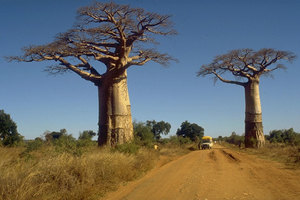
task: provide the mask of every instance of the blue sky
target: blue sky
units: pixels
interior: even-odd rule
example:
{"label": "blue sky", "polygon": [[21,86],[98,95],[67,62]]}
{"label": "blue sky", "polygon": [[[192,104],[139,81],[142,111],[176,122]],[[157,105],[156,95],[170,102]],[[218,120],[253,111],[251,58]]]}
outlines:
{"label": "blue sky", "polygon": [[[251,48],[255,50],[262,48],[272,48],[291,51],[300,57],[300,1],[294,0],[187,0],[183,1],[165,0],[118,0],[117,3],[129,4],[133,7],[140,7],[146,10],[171,15],[178,35],[160,38],[160,43],[157,47],[162,52],[166,52],[178,59],[179,63],[171,63],[167,68],[154,63],[149,63],[143,66],[134,66],[128,70],[128,83],[133,119],[139,121],[154,120],[158,121],[163,120],[169,122],[172,127],[170,135],[174,135],[182,122],[186,120],[192,123],[196,123],[205,129],[205,134],[213,137],[230,135],[234,131],[239,134],[244,133],[244,92],[242,87],[218,82],[214,85],[213,80],[209,77],[196,77],[196,73],[202,64],[209,64],[215,55],[219,55],[238,48]],[[50,76],[42,70],[53,62],[27,63],[7,63],[2,56],[20,55],[22,47],[34,44],[45,44],[52,41],[56,34],[68,30],[75,21],[76,11],[79,7],[91,4],[92,0],[0,0],[0,23],[1,27],[0,36],[0,108],[9,113],[18,126],[18,131],[28,139],[41,136],[46,130],[55,131],[65,128],[77,138],[81,130],[97,130],[98,108],[96,87],[92,84],[71,73],[55,76]],[[270,130],[294,128],[295,131],[300,132],[300,62],[299,58],[292,63],[286,63],[288,69],[284,71],[275,71],[274,78],[262,77],[260,84],[260,88],[263,116],[264,133],[268,134]]]}

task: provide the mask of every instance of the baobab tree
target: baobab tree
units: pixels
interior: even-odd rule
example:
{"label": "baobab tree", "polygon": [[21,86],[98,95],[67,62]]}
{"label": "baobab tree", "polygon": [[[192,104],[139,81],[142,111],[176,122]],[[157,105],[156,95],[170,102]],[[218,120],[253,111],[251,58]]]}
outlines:
{"label": "baobab tree", "polygon": [[129,99],[127,83],[127,69],[132,66],[141,66],[150,61],[153,61],[166,66],[172,58],[167,54],[158,52],[148,44],[155,43],[155,36],[160,35],[165,36],[177,33],[173,30],[169,15],[162,15],[155,13],[147,12],[143,9],[139,8],[132,8],[127,5],[119,5],[113,2],[108,3],[94,2],[91,6],[79,8],[77,20],[73,28],[63,33],[58,34],[53,42],[45,45],[30,46],[23,49],[24,55],[10,57],[7,59],[23,62],[55,61],[57,64],[46,68],[46,71],[53,74],[70,71],[74,72],[84,79],[91,82],[98,88],[99,108],[99,133],[98,142],[99,146],[106,145],[111,146],[128,142],[133,139],[133,129],[131,113],[131,107]]}
{"label": "baobab tree", "polygon": [[[265,143],[262,120],[262,114],[259,90],[260,77],[263,75],[268,75],[275,70],[285,68],[281,61],[287,61],[291,62],[295,59],[295,55],[291,52],[264,48],[258,51],[255,51],[251,49],[245,49],[233,50],[226,54],[217,56],[214,59],[210,64],[201,66],[198,76],[214,75],[215,81],[219,80],[225,83],[238,85],[244,87],[245,95],[245,147],[254,147],[261,148]],[[228,80],[226,74],[226,78],[224,78],[225,73],[231,74],[235,79]]]}

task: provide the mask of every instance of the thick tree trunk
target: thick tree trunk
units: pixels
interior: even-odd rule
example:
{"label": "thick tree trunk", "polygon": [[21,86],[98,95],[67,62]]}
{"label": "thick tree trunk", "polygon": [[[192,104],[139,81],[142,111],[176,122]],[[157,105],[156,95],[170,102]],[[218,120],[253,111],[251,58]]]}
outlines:
{"label": "thick tree trunk", "polygon": [[259,90],[259,80],[258,78],[255,80],[249,81],[249,82],[245,87],[245,102],[246,106],[245,113],[245,147],[247,147],[254,148],[252,147],[259,148],[265,145],[265,140],[263,132],[262,115],[260,99]]}
{"label": "thick tree trunk", "polygon": [[133,127],[132,122],[131,109],[128,92],[127,81],[127,75],[126,70],[123,74],[117,77],[103,80],[103,82],[98,86],[99,104],[99,120],[98,124],[99,126],[99,130],[98,145],[101,146],[107,145],[112,147],[119,144],[127,143],[133,139]]}

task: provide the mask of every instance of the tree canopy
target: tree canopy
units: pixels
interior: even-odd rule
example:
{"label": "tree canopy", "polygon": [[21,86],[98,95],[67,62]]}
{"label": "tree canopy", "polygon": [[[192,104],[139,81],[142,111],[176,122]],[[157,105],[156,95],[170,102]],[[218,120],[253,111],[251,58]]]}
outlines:
{"label": "tree canopy", "polygon": [[141,122],[133,122],[134,132],[134,136],[135,134],[136,141],[140,142],[144,145],[146,146],[150,146],[154,140],[154,136],[153,132],[152,132],[150,127],[145,124],[147,123]]}
{"label": "tree canopy", "polygon": [[[260,49],[262,50],[255,51],[251,49],[241,49],[233,50],[225,54],[216,56],[210,64],[206,65],[202,65],[198,72],[198,76],[205,76],[210,74],[214,75],[215,81],[220,80],[226,83],[235,84],[243,86],[248,82],[254,79],[258,78],[262,75],[271,75],[270,73],[278,69],[284,69],[287,67],[278,61],[287,61],[292,62],[296,57],[294,53],[287,51],[281,51],[273,49],[267,48]],[[225,78],[225,73],[232,74],[235,78],[230,80]],[[279,62],[277,65],[273,66],[273,64]]]}
{"label": "tree canopy", "polygon": [[47,141],[51,141],[56,140],[60,138],[64,135],[67,135],[67,130],[65,129],[61,129],[59,132],[55,131],[49,132],[51,131],[46,131],[44,134],[44,136],[46,140]]}
{"label": "tree canopy", "polygon": [[15,122],[11,119],[10,115],[5,113],[4,110],[0,110],[0,139],[3,145],[8,146],[12,146],[19,142],[23,140],[23,137],[19,134],[17,130],[17,126]]}
{"label": "tree canopy", "polygon": [[86,130],[81,133],[79,135],[78,139],[81,140],[92,140],[93,137],[97,135],[96,134],[94,131],[90,130]]}
{"label": "tree canopy", "polygon": [[167,135],[169,132],[171,128],[171,125],[167,122],[163,121],[157,122],[154,120],[150,121],[149,119],[146,123],[148,127],[149,126],[154,135],[157,140],[159,140],[160,139],[162,134]]}
{"label": "tree canopy", "polygon": [[[84,79],[91,81],[97,84],[104,78],[108,76],[114,76],[131,66],[136,65],[142,65],[150,61],[154,61],[165,66],[171,58],[167,53],[160,53],[153,48],[146,48],[146,43],[155,43],[155,35],[171,35],[177,33],[172,27],[169,15],[160,15],[156,13],[147,12],[141,8],[132,8],[127,5],[119,5],[113,2],[108,3],[94,2],[93,5],[80,8],[77,13],[77,20],[73,28],[63,33],[58,34],[53,42],[45,45],[32,45],[23,49],[24,53],[22,56],[12,56],[7,58],[10,60],[24,61],[26,62],[52,60],[58,62],[58,65],[54,65],[47,67],[46,71],[53,73],[63,73],[67,71],[73,71]],[[104,64],[104,68],[100,70],[95,68],[90,60],[98,61]]]}
{"label": "tree canopy", "polygon": [[[264,48],[257,51],[250,49],[241,49],[233,50],[225,54],[216,56],[210,64],[206,65],[202,65],[198,73],[198,76],[214,75],[215,82],[219,80],[226,83],[243,86],[245,91],[245,147],[254,147],[259,148],[265,146],[265,139],[263,131],[262,117],[262,113],[259,90],[260,77],[263,75],[270,75],[274,70],[286,68],[281,61],[287,61],[292,62],[296,57],[294,53],[286,51],[282,51],[269,48]],[[230,74],[234,77],[230,79]]]}
{"label": "tree canopy", "polygon": [[198,139],[196,138],[201,139],[203,137],[204,133],[204,128],[194,123],[192,123],[192,124],[187,121],[184,121],[181,125],[180,129],[177,129],[176,135],[184,137],[189,138],[193,141],[195,141]]}

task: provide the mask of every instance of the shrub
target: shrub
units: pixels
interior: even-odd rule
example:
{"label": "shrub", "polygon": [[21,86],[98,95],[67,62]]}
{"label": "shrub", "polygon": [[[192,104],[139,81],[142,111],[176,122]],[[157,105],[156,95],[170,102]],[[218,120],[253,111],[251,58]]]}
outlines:
{"label": "shrub", "polygon": [[137,154],[139,150],[140,147],[137,144],[133,143],[127,143],[123,144],[117,145],[113,151],[117,151],[121,153],[132,154]]}
{"label": "shrub", "polygon": [[291,129],[275,130],[270,131],[269,136],[267,137],[271,143],[282,143],[296,145],[300,145],[300,133],[296,133],[293,129],[294,128],[289,128]]}
{"label": "shrub", "polygon": [[27,143],[26,147],[26,151],[29,152],[37,150],[42,147],[42,146],[44,143],[45,142],[40,139],[37,139],[36,137],[36,139]]}
{"label": "shrub", "polygon": [[154,134],[152,132],[150,127],[146,125],[142,122],[135,122],[133,123],[134,127],[134,134],[136,143],[140,145],[149,147],[153,145],[152,144],[154,140]]}
{"label": "shrub", "polygon": [[77,139],[82,140],[92,140],[93,137],[97,135],[96,134],[94,131],[90,130],[87,130],[83,131],[83,132],[79,134],[79,138]]}
{"label": "shrub", "polygon": [[82,149],[77,146],[77,142],[75,138],[70,134],[71,135],[64,134],[66,135],[63,135],[58,139],[55,140],[54,143],[53,142],[56,152],[61,153],[68,153],[72,154],[76,156],[81,156],[83,152]]}
{"label": "shrub", "polygon": [[188,144],[192,142],[190,138],[181,136],[171,136],[170,139],[170,143],[176,145],[181,145]]}
{"label": "shrub", "polygon": [[[243,136],[238,135],[234,132],[232,132],[231,136],[227,137],[225,137],[223,138],[225,142],[227,142],[231,144],[238,145],[240,145],[244,143],[245,137]],[[251,139],[251,142],[254,143],[256,142],[255,139]]]}

